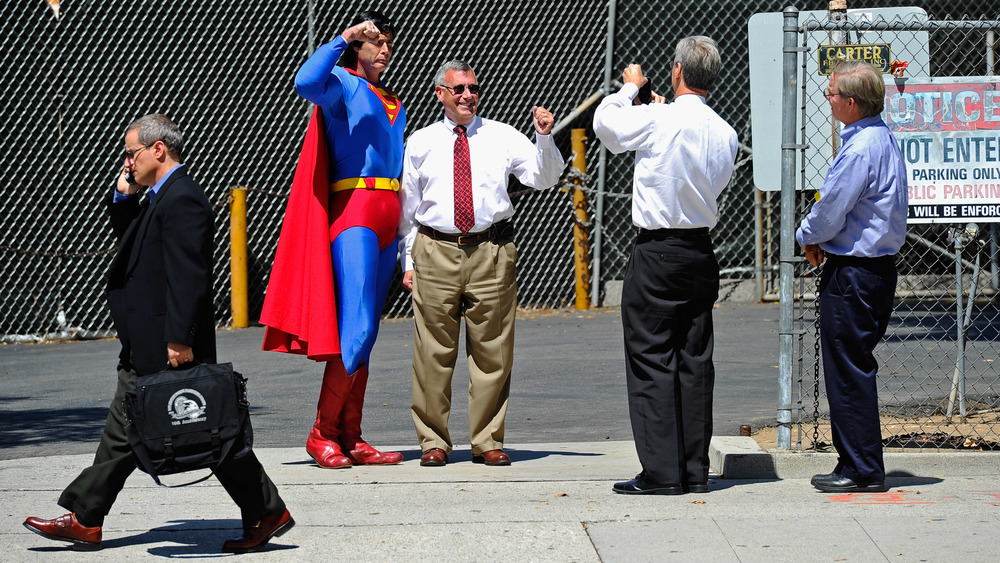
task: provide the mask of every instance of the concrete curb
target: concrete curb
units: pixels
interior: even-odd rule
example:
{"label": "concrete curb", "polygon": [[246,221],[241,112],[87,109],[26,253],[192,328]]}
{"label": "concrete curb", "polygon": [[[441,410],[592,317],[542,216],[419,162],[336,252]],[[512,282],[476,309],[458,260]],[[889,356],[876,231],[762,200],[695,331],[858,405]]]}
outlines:
{"label": "concrete curb", "polygon": [[[817,474],[829,473],[837,463],[837,455],[833,453],[789,452],[773,450],[762,450],[753,438],[736,436],[717,436],[712,439],[710,450],[710,465],[723,479],[805,479]],[[997,475],[998,459],[995,454],[983,452],[957,452],[886,452],[884,456],[887,474],[894,477],[933,476],[972,477]]]}

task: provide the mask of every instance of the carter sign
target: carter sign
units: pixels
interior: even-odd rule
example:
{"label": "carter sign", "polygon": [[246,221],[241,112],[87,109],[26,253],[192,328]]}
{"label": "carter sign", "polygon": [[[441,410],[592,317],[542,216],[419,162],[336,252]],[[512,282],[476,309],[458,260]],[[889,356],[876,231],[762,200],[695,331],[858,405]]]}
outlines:
{"label": "carter sign", "polygon": [[886,44],[869,44],[865,45],[820,45],[818,55],[819,59],[818,74],[823,75],[830,75],[832,67],[840,60],[865,60],[877,68],[881,69],[882,73],[889,73],[891,60],[890,46]]}

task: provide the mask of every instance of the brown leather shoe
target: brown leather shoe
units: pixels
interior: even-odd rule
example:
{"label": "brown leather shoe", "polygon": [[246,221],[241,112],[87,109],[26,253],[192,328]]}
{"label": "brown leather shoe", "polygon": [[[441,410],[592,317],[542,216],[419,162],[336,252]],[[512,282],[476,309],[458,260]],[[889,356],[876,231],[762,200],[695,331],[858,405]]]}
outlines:
{"label": "brown leather shoe", "polygon": [[506,466],[511,464],[511,461],[508,455],[501,449],[497,449],[493,450],[490,450],[478,455],[473,455],[472,460],[473,463],[477,463],[484,464],[488,466]]}
{"label": "brown leather shoe", "polygon": [[433,448],[423,452],[420,462],[420,466],[445,466],[449,458],[442,448]]}
{"label": "brown leather shoe", "polygon": [[265,516],[253,527],[245,528],[242,536],[225,541],[223,547],[223,552],[232,553],[246,553],[262,549],[272,537],[281,536],[293,527],[295,523],[287,509],[281,513]]}
{"label": "brown leather shoe", "polygon": [[34,517],[27,518],[23,524],[26,528],[46,538],[58,541],[64,541],[72,543],[72,549],[80,551],[95,551],[101,549],[102,527],[84,527],[77,519],[74,512],[51,520],[46,520]]}

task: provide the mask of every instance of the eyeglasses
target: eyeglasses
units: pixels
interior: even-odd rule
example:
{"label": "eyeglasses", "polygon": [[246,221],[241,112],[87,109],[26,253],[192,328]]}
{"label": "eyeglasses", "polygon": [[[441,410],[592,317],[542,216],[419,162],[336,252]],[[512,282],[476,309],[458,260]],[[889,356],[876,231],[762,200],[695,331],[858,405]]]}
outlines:
{"label": "eyeglasses", "polygon": [[463,95],[467,88],[469,92],[473,95],[479,95],[481,91],[481,87],[477,84],[473,84],[467,85],[459,84],[458,86],[452,87],[444,85],[438,85],[449,90],[455,95]]}
{"label": "eyeglasses", "polygon": [[832,92],[829,88],[825,88],[823,92],[824,97],[829,101],[831,98],[842,95],[838,92]]}
{"label": "eyeglasses", "polygon": [[123,154],[125,160],[134,160],[139,153],[143,150],[150,148],[152,144],[144,146],[137,149],[131,150],[125,150]]}

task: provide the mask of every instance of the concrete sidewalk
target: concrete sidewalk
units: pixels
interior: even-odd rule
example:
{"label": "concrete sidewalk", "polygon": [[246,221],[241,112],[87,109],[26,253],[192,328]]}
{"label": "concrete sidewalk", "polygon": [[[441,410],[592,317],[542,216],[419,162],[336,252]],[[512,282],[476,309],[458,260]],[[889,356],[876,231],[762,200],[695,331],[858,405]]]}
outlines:
{"label": "concrete sidewalk", "polygon": [[[996,453],[887,453],[889,493],[827,496],[809,486],[810,476],[832,470],[836,455],[762,452],[753,439],[734,436],[741,425],[774,422],[776,390],[777,306],[723,302],[716,308],[717,370],[711,462],[715,474],[711,493],[679,496],[628,496],[611,493],[612,483],[631,478],[639,469],[628,423],[620,313],[616,310],[521,312],[518,319],[515,371],[505,446],[514,463],[509,468],[474,465],[467,445],[456,450],[445,468],[422,468],[409,412],[412,321],[384,321],[371,363],[378,368],[369,383],[365,414],[365,436],[381,449],[403,451],[406,460],[398,466],[323,470],[315,466],[302,447],[312,423],[320,368],[307,359],[260,351],[262,328],[218,332],[220,361],[231,361],[250,378],[256,450],[298,524],[262,553],[243,556],[254,561],[693,561],[700,562],[849,561],[995,561],[993,546],[1000,530],[1000,479]],[[206,559],[220,557],[221,542],[240,533],[239,511],[216,481],[170,490],[157,487],[146,474],[134,473],[105,523],[103,551],[83,554],[27,531],[21,524],[27,516],[54,517],[65,512],[55,504],[61,490],[92,461],[114,387],[115,341],[94,341],[0,347],[0,561],[127,561],[156,558]],[[458,362],[451,427],[456,445],[467,444],[466,368]],[[197,474],[167,477],[167,483],[186,482]]]}
{"label": "concrete sidewalk", "polygon": [[[816,492],[807,482],[810,474],[829,471],[835,459],[830,453],[807,456],[753,451],[746,438],[732,437],[713,441],[713,464],[732,468],[733,475],[712,478],[712,493],[677,496],[628,496],[611,493],[612,482],[629,478],[639,467],[631,441],[508,445],[514,463],[509,467],[487,467],[470,463],[470,450],[455,450],[447,467],[421,468],[416,447],[402,447],[406,460],[398,466],[323,470],[312,464],[301,447],[259,449],[257,453],[281,492],[297,524],[289,533],[272,541],[267,551],[242,557],[270,561],[689,561],[752,562],[797,561],[993,561],[992,545],[1000,528],[1000,478],[992,465],[968,462],[988,457],[957,454],[898,454],[888,457],[890,492],[878,494],[830,495]],[[103,551],[82,554],[29,532],[20,523],[29,515],[53,517],[65,512],[54,503],[63,487],[92,461],[90,454],[0,460],[2,512],[0,561],[124,561],[154,558],[219,558],[222,541],[237,534],[240,522],[236,507],[216,481],[170,490],[157,487],[146,474],[134,473],[105,523]],[[730,478],[742,471],[757,470],[766,458],[785,478],[753,479]],[[930,462],[933,474],[912,470]],[[181,483],[187,475],[168,477],[168,483]],[[909,470],[892,471],[902,464]]]}

